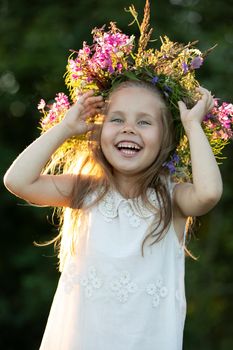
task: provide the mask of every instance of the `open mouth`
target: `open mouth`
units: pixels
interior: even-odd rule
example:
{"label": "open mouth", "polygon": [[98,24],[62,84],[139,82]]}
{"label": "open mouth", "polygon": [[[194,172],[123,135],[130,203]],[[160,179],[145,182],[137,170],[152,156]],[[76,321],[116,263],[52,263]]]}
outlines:
{"label": "open mouth", "polygon": [[129,142],[123,141],[124,142],[119,142],[116,146],[116,147],[122,154],[127,155],[134,155],[138,153],[142,148],[142,147],[138,145],[139,144],[133,142]]}

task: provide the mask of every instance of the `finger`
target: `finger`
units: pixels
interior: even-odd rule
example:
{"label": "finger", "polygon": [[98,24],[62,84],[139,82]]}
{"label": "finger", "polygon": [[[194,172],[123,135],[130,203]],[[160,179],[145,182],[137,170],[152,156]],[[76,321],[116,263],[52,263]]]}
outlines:
{"label": "finger", "polygon": [[207,89],[201,86],[200,86],[195,89],[201,93],[202,94],[209,93],[211,92]]}
{"label": "finger", "polygon": [[187,108],[184,102],[182,101],[178,101],[178,105],[180,112],[181,113],[185,113],[183,112],[187,111]]}
{"label": "finger", "polygon": [[75,113],[82,114],[83,110],[84,112],[84,107],[81,103],[77,102],[76,102],[71,106],[70,110],[73,110]]}
{"label": "finger", "polygon": [[200,99],[202,99],[209,104],[212,103],[212,98],[213,98],[210,91],[206,89],[205,88],[200,86],[200,88],[199,86],[196,90],[202,95],[202,98]]}
{"label": "finger", "polygon": [[100,109],[93,108],[89,108],[91,109],[85,110],[82,114],[81,116],[80,114],[80,120],[81,118],[84,122],[85,121],[90,118],[94,117],[99,114],[100,114]]}
{"label": "finger", "polygon": [[214,106],[214,99],[210,91],[204,88],[200,87],[200,89],[199,89],[202,94],[202,99],[206,104],[206,108],[207,106],[208,111],[212,109]]}
{"label": "finger", "polygon": [[77,100],[76,102],[80,104],[84,104],[84,103],[86,100],[94,95],[94,91],[92,90],[91,90],[87,91],[88,92],[78,94]]}
{"label": "finger", "polygon": [[211,111],[214,107],[215,105],[213,97],[209,102],[208,109],[208,111]]}
{"label": "finger", "polygon": [[104,102],[103,101],[97,102],[99,101],[92,103],[91,103],[87,106],[91,106],[93,108],[103,108],[104,104]]}
{"label": "finger", "polygon": [[87,118],[86,117],[86,115],[91,114],[102,114],[103,112],[103,105],[105,105],[101,102],[96,102],[96,103],[92,105],[93,104],[88,104],[85,108],[82,104],[83,108],[81,115],[80,113],[80,118],[83,119]]}
{"label": "finger", "polygon": [[83,100],[83,104],[84,106],[93,105],[93,106],[96,105],[102,105],[104,104],[103,97],[101,96],[91,96],[87,97],[87,98]]}

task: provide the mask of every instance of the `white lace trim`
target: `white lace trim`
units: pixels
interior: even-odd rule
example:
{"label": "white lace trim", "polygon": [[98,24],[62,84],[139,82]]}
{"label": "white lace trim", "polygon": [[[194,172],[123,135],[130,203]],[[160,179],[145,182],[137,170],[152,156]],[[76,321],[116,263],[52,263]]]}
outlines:
{"label": "white lace trim", "polygon": [[[132,225],[137,227],[140,223],[140,221],[134,217],[147,218],[155,214],[150,208],[146,207],[144,203],[141,198],[135,199],[126,199],[117,192],[112,190],[110,190],[98,204],[98,208],[102,215],[107,219],[112,219],[118,216],[118,210],[121,203],[125,203],[124,211],[125,215],[129,217]],[[147,194],[149,201],[153,206],[158,207],[158,203],[154,189],[148,189]],[[108,220],[106,221],[112,221]]]}

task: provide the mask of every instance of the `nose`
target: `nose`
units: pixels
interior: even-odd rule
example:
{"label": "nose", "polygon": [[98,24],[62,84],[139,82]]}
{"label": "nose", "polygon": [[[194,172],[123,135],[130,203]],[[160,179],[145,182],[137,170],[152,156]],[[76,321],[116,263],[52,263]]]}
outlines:
{"label": "nose", "polygon": [[135,130],[134,130],[133,126],[128,123],[124,125],[122,129],[122,133],[131,134],[135,134]]}

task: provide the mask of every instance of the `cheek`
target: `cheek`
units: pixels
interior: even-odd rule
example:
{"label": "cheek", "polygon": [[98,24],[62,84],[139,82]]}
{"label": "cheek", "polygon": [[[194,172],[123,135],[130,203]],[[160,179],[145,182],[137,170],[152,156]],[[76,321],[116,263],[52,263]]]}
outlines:
{"label": "cheek", "polygon": [[156,127],[153,131],[151,131],[150,135],[148,135],[148,143],[149,143],[155,147],[156,148],[160,148],[162,140],[163,135],[162,132],[161,127],[160,126]]}
{"label": "cheek", "polygon": [[100,146],[105,157],[108,152],[109,147],[112,139],[109,128],[108,129],[107,125],[103,125],[100,137]]}

